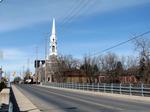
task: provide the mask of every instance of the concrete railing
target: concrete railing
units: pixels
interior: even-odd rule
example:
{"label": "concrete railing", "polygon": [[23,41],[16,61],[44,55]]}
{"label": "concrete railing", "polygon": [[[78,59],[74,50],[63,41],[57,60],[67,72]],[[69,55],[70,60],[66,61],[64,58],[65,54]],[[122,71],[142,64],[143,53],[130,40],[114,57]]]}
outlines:
{"label": "concrete railing", "polygon": [[6,88],[2,90],[0,94],[0,112],[8,112],[9,111],[10,97],[10,89],[8,88]]}
{"label": "concrete railing", "polygon": [[99,83],[97,84],[92,83],[94,84],[81,83],[83,84],[79,83],[42,83],[42,85],[50,86],[54,87],[65,88],[73,89],[77,89],[85,91],[101,92],[110,93],[125,94],[129,95],[144,96],[149,96],[150,98],[150,85],[142,84],[112,84],[114,83],[110,84],[104,84],[106,83],[100,84]]}
{"label": "concrete railing", "polygon": [[15,98],[20,112],[42,112],[27,98],[15,85],[11,85],[12,90],[14,94],[14,96]]}

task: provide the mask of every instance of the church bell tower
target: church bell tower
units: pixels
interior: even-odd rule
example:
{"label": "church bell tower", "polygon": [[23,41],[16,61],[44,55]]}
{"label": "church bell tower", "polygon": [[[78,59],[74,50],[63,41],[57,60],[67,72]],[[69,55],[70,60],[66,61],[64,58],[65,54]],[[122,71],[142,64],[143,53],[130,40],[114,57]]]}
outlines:
{"label": "church bell tower", "polygon": [[55,20],[53,17],[52,29],[50,39],[50,43],[49,54],[46,65],[47,73],[47,74],[46,78],[48,82],[54,82],[55,74],[54,74],[56,70],[57,62],[57,42],[56,31],[55,24]]}
{"label": "church bell tower", "polygon": [[50,38],[50,56],[57,56],[57,39],[56,34],[55,23],[55,19],[53,18],[52,31]]}

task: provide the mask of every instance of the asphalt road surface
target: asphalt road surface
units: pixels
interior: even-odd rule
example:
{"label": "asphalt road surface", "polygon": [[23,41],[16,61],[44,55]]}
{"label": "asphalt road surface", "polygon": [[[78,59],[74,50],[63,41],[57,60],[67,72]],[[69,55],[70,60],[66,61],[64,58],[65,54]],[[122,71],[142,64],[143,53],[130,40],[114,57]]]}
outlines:
{"label": "asphalt road surface", "polygon": [[150,112],[150,104],[146,102],[141,102],[129,100],[117,99],[113,97],[107,97],[87,94],[83,93],[79,93],[68,91],[57,89],[47,88],[34,85],[17,85],[17,88],[26,96],[30,99],[32,103],[36,105],[42,112]]}

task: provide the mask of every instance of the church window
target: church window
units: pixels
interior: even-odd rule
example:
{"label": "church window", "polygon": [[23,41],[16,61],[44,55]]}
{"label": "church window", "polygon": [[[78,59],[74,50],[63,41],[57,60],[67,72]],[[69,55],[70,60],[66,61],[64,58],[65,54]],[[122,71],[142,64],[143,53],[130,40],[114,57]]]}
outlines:
{"label": "church window", "polygon": [[52,52],[55,52],[55,46],[52,46]]}
{"label": "church window", "polygon": [[50,77],[48,77],[48,81],[50,81]]}

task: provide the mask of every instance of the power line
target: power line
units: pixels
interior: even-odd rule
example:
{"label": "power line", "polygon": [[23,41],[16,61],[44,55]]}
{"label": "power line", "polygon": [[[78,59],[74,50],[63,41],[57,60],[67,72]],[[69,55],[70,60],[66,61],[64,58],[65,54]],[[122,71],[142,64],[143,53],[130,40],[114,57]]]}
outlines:
{"label": "power line", "polygon": [[[78,16],[80,11],[81,12],[83,9],[83,7],[87,6],[89,4],[89,0],[86,1],[82,2],[84,1],[80,1],[81,3],[79,4],[81,4],[75,11],[74,9],[74,13],[73,11],[64,23],[63,21],[63,24],[60,26],[63,26],[68,23],[72,21],[76,16],[77,18],[77,14]],[[61,32],[64,31],[64,28],[61,28]],[[81,13],[80,12],[80,14],[81,14]]]}
{"label": "power line", "polygon": [[[85,3],[85,1],[81,0],[76,4],[78,5],[73,6],[72,4],[72,7],[69,12],[68,12],[60,25],[59,24],[58,30],[60,30],[60,32],[64,30],[63,26],[68,23],[77,12],[81,10],[81,7],[83,7]],[[51,34],[51,32],[48,32],[48,34]],[[87,1],[86,0],[86,2],[87,2]]]}
{"label": "power line", "polygon": [[[82,15],[80,14],[88,10],[91,6],[92,4],[92,7],[95,3],[95,1],[88,0],[84,1],[82,0],[78,2],[76,6],[75,4],[74,8],[72,4],[72,7],[68,13],[68,15],[67,13],[63,21],[61,22],[63,23],[58,26],[58,30],[63,34],[65,29],[66,30],[68,30],[64,28],[64,25],[72,21],[73,21],[73,19],[79,15]],[[86,9],[84,8],[83,10],[83,7],[86,7]],[[50,32],[47,33],[50,34]]]}
{"label": "power line", "polygon": [[[71,22],[75,16],[76,17],[77,17],[83,13],[85,13],[83,12],[87,10],[92,7],[89,7],[96,2],[95,1],[89,0],[87,0],[84,4],[83,2],[83,6],[81,6],[79,10],[70,18],[69,22]],[[84,10],[83,8],[84,6]]]}
{"label": "power line", "polygon": [[72,12],[71,12],[69,16],[68,14],[68,18],[62,25],[62,26],[70,21],[78,14],[79,14],[79,13],[83,7],[87,5],[88,1],[81,1],[78,3],[82,5],[78,6],[79,7],[75,9],[77,10],[72,10]]}
{"label": "power line", "polygon": [[110,50],[117,47],[127,43],[131,41],[141,37],[145,35],[150,33],[150,29],[149,31],[147,31],[136,36],[135,36],[132,38],[123,42],[117,44],[108,48],[96,53],[95,53],[92,55],[90,56],[94,56],[102,53]]}
{"label": "power line", "polygon": [[76,10],[80,7],[80,3],[81,5],[83,1],[79,1],[77,5],[73,6],[74,4],[70,7],[72,7],[68,13],[65,17],[63,21],[62,20],[62,24],[59,25],[62,26],[69,20],[71,14],[72,15],[75,11]]}

